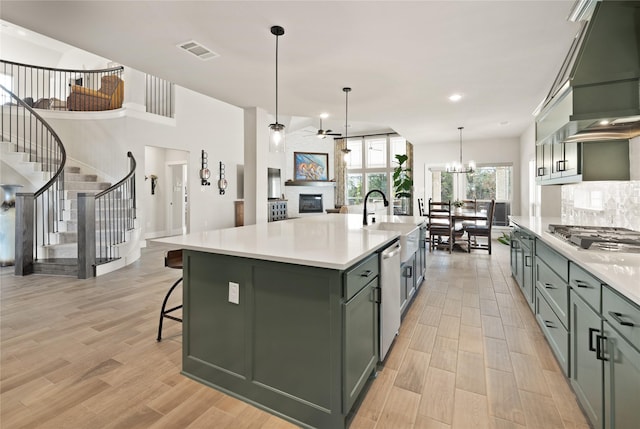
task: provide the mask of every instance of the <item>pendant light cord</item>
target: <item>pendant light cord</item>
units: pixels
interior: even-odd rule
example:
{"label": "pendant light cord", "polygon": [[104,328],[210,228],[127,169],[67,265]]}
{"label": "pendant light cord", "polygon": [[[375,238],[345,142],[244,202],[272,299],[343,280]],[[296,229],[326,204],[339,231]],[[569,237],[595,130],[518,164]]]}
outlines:
{"label": "pendant light cord", "polygon": [[276,124],[278,124],[278,45],[279,37],[280,36],[276,35],[276,57],[275,78],[275,82],[276,94],[275,98],[276,102],[275,107],[275,113]]}
{"label": "pendant light cord", "polygon": [[459,127],[460,135],[460,150],[459,148],[460,154],[460,166],[462,169],[463,164],[462,163],[462,131],[464,127]]}

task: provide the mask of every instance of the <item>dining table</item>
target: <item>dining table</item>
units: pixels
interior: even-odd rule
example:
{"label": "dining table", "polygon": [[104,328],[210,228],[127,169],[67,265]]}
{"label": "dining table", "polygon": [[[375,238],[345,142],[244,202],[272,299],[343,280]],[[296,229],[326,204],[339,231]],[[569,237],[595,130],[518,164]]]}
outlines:
{"label": "dining table", "polygon": [[[486,211],[453,211],[451,214],[451,221],[454,226],[454,233],[452,236],[453,244],[453,249],[457,248],[463,250],[459,243],[456,243],[456,236],[455,231],[459,231],[462,230],[464,234],[464,229],[463,222],[468,221],[473,221],[475,224],[479,221],[487,221],[487,216]],[[461,229],[456,229],[456,225],[460,222]],[[460,237],[463,235],[461,233]]]}

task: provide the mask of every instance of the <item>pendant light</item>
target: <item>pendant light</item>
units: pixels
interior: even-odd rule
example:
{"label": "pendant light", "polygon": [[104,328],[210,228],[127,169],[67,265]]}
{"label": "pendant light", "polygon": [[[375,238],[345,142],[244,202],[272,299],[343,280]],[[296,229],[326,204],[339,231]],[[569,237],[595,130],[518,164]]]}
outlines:
{"label": "pendant light", "polygon": [[462,160],[462,131],[465,127],[458,127],[460,137],[459,162],[455,161],[446,165],[446,171],[450,173],[458,173],[462,174],[473,173],[475,169],[475,162],[470,160],[467,166],[463,165]]}
{"label": "pendant light", "polygon": [[269,146],[271,152],[285,152],[285,140],[284,125],[278,122],[278,43],[279,37],[285,34],[284,28],[280,26],[272,26],[270,30],[272,34],[276,36],[276,50],[275,73],[276,92],[275,105],[275,123],[269,124]]}
{"label": "pendant light", "polygon": [[344,138],[345,146],[342,150],[345,163],[348,161],[348,158],[351,151],[347,146],[348,142],[348,95],[351,90],[351,87],[344,87],[342,92],[345,92],[345,136]]}

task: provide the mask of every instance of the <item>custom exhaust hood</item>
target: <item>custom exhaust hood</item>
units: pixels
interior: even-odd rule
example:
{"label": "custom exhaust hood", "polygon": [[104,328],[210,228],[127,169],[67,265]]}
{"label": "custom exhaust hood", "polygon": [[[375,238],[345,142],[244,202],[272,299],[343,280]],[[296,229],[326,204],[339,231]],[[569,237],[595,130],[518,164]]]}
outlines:
{"label": "custom exhaust hood", "polygon": [[569,20],[582,21],[582,26],[576,37],[547,97],[536,111],[536,139],[538,144],[579,141],[629,139],[640,135],[640,1],[613,1],[577,0]]}

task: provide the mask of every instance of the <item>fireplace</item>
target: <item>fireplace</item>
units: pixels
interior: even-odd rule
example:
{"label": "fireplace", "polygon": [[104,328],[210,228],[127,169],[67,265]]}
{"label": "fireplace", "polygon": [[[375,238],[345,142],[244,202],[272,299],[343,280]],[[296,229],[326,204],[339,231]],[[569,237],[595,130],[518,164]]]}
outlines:
{"label": "fireplace", "polygon": [[299,208],[298,212],[302,214],[303,213],[323,213],[323,198],[322,194],[299,194]]}

